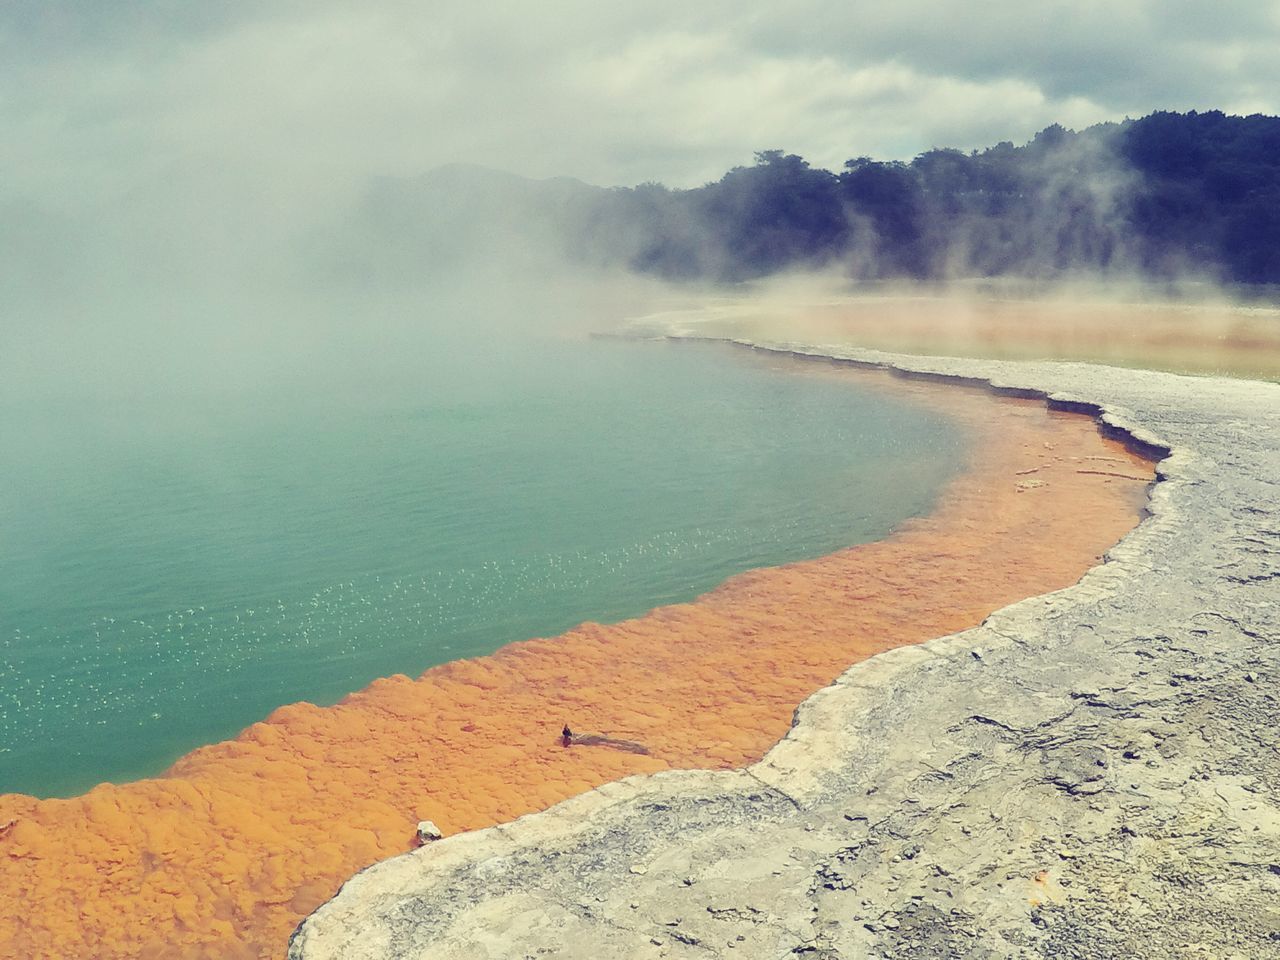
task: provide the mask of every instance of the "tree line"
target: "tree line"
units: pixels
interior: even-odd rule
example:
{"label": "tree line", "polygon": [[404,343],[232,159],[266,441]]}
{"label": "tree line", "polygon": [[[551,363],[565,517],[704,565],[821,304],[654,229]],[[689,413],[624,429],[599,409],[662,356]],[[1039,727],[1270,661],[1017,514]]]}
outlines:
{"label": "tree line", "polygon": [[671,190],[657,183],[574,195],[570,249],[579,259],[622,260],[633,269],[670,278],[748,279],[795,268],[839,268],[860,279],[1092,275],[1139,275],[1156,279],[1194,276],[1227,282],[1280,283],[1280,117],[1238,117],[1212,112],[1160,112],[1135,120],[1097,125],[1078,132],[1053,124],[1019,147],[1007,141],[977,152],[933,148],[906,162],[852,158],[837,173],[813,166],[800,156],[773,149],[756,154],[754,165],[734,168],[718,180],[695,189]]}

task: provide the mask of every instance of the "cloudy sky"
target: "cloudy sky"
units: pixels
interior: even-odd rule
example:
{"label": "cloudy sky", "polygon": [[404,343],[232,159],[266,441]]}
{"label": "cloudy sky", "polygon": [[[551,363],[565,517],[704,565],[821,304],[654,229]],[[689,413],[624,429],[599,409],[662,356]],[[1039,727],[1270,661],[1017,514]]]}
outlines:
{"label": "cloudy sky", "polygon": [[793,0],[786,4],[682,0],[621,4],[568,0],[516,3],[505,0],[364,0],[360,3],[161,0],[6,0],[0,7],[0,174],[5,192],[75,200],[195,175],[217,183],[314,194],[373,173],[413,174],[450,161],[477,162],[533,176],[566,174],[604,185],[654,180],[696,186],[764,148],[781,147],[832,167],[857,154],[905,158],[932,146],[976,147],[1006,138],[1021,141],[1052,121],[1076,127],[1158,109],[1222,108],[1230,112],[1280,112],[1280,4],[1266,0],[1059,0],[958,3],[939,0]]}

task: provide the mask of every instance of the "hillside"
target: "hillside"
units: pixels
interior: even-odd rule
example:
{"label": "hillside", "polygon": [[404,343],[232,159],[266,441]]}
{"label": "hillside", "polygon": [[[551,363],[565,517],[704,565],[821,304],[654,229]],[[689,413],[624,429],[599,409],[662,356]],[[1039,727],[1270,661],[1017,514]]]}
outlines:
{"label": "hillside", "polygon": [[1237,117],[1216,112],[1154,113],[1141,119],[1097,125],[1078,132],[1051,125],[1021,147],[1007,141],[970,154],[947,148],[930,149],[906,163],[856,156],[835,173],[782,150],[759,151],[752,166],[735,167],[714,183],[679,191],[654,183],[606,189],[563,178],[535,181],[473,167],[444,167],[418,179],[379,179],[345,228],[356,233],[344,247],[379,263],[379,269],[431,270],[464,253],[563,255],[580,264],[617,266],[670,279],[744,280],[792,269],[834,268],[856,279],[942,280],[963,277],[1136,277],[1156,280],[1182,278],[1251,285],[1280,283],[1280,117]]}

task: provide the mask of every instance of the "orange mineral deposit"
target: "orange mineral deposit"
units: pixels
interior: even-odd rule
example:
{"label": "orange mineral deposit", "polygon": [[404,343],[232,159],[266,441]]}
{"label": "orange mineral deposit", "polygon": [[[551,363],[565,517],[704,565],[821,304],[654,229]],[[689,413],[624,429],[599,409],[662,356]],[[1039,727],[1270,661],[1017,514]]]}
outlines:
{"label": "orange mineral deposit", "polygon": [[[886,375],[831,370],[829,375],[875,378],[909,401],[937,405],[966,424],[975,439],[973,461],[945,490],[933,514],[904,524],[888,539],[809,561],[742,574],[694,602],[669,606],[615,625],[584,624],[559,637],[510,644],[491,656],[434,667],[418,678],[386,677],[328,709],[304,703],[285,706],[230,741],[195,750],[159,778],[123,785],[103,785],[75,799],[44,800],[18,795],[0,796],[0,956],[17,960],[40,958],[275,958],[283,955],[289,932],[354,871],[410,847],[418,820],[433,820],[447,834],[507,821],[622,776],[679,767],[734,767],[754,762],[787,732],[795,705],[864,657],[966,628],[1011,601],[1071,584],[1137,522],[1152,474],[1151,464],[1101,436],[1091,419],[1048,411],[1039,401],[997,399],[977,389],[891,381]],[[647,752],[604,743],[561,745],[564,722],[575,728],[643,747]]]}

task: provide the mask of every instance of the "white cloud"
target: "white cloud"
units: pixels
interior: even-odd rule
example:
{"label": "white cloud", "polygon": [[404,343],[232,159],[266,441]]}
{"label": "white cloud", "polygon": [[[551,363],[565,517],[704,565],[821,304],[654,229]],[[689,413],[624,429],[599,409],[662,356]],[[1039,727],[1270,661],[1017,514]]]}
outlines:
{"label": "white cloud", "polygon": [[360,5],[317,2],[226,6],[218,16],[188,17],[170,3],[134,3],[129,20],[108,20],[99,4],[23,2],[0,17],[0,116],[7,134],[0,153],[0,191],[72,207],[169,189],[172,203],[231,217],[233,208],[299,210],[380,174],[410,175],[449,161],[478,162],[536,176],[567,174],[606,184],[656,179],[683,186],[713,178],[757,149],[780,147],[833,167],[854,154],[905,158],[933,146],[977,147],[1002,139],[1024,140],[1052,121],[1076,127],[1160,108],[1280,109],[1276,4],[1138,0],[968,3],[796,0],[788,6],[658,0],[642,5],[605,5],[574,0],[527,4],[376,0]]}

